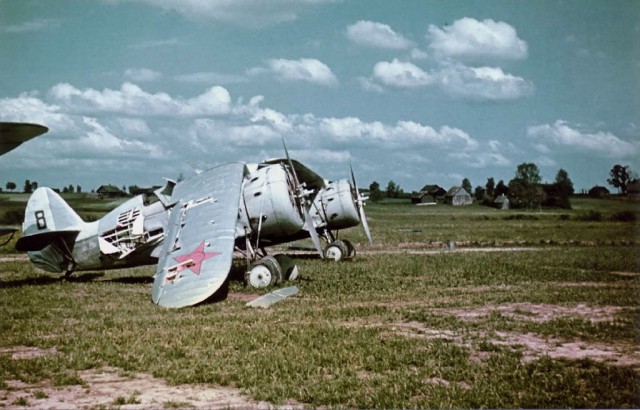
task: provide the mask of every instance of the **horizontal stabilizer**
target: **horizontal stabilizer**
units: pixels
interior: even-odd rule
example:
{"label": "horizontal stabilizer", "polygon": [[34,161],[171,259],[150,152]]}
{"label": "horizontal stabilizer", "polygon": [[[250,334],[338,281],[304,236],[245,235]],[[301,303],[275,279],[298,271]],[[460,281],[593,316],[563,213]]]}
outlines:
{"label": "horizontal stabilizer", "polygon": [[62,241],[68,245],[73,244],[80,231],[78,230],[69,230],[67,231],[51,231],[20,237],[16,243],[15,248],[21,252],[39,251],[53,243],[58,243]]}

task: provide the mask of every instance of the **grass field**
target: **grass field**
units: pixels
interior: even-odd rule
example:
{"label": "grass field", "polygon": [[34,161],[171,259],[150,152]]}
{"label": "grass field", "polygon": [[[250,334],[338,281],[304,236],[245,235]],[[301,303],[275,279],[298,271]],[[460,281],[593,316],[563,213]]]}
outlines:
{"label": "grass field", "polygon": [[[500,211],[482,207],[418,207],[395,203],[367,205],[375,245],[358,247],[359,255],[354,261],[330,263],[306,254],[298,256],[300,294],[264,310],[246,309],[245,302],[263,293],[242,286],[240,269],[234,271],[223,301],[180,310],[161,309],[150,302],[153,267],[116,271],[80,273],[66,283],[33,268],[27,261],[12,257],[11,243],[0,250],[6,256],[0,263],[0,407],[38,406],[54,390],[79,385],[89,393],[95,387],[83,375],[91,369],[116,368],[122,374],[144,373],[171,384],[235,387],[254,399],[270,403],[347,408],[515,408],[638,407],[640,394],[640,251],[637,203],[578,199],[570,211]],[[128,395],[116,395],[95,408],[126,408],[141,402],[142,391]],[[187,397],[162,401],[164,408],[197,406]],[[364,236],[358,228],[344,232],[343,237],[363,244]],[[38,354],[16,355],[27,348]],[[443,246],[451,240],[455,245],[452,251]]]}

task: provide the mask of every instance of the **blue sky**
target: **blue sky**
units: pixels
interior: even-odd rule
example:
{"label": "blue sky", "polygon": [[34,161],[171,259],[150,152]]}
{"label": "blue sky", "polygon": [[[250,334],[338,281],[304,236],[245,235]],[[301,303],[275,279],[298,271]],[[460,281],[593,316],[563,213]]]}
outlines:
{"label": "blue sky", "polygon": [[204,166],[233,161],[255,162],[283,155],[281,137],[285,137],[290,153],[328,179],[348,177],[350,160],[363,187],[376,180],[384,187],[391,179],[406,191],[418,190],[425,184],[439,184],[447,188],[469,178],[473,186],[484,185],[489,177],[508,182],[521,162],[536,162],[545,181],[552,181],[560,168],[567,170],[577,190],[605,183],[613,164],[627,165],[640,172],[640,8],[635,1],[476,1],[202,0],[0,0],[0,121],[40,122],[51,131],[0,158],[0,185],[13,180],[21,188],[26,178],[45,186],[81,185],[86,192],[106,183],[147,186],[192,173],[187,160]]}

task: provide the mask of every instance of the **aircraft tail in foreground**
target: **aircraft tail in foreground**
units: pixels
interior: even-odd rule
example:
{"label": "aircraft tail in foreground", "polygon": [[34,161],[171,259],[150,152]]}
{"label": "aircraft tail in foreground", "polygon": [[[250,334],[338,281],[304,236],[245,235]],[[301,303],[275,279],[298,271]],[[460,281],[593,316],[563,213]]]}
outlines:
{"label": "aircraft tail in foreground", "polygon": [[[68,204],[55,192],[49,188],[43,187],[37,189],[31,196],[27,204],[23,226],[23,236],[16,242],[16,249],[20,251],[52,253],[53,249],[45,249],[52,247],[59,250],[72,248],[76,238],[86,224]],[[63,258],[55,257],[56,263],[49,266],[39,266],[47,271],[60,272],[63,268],[56,262],[61,262]]]}

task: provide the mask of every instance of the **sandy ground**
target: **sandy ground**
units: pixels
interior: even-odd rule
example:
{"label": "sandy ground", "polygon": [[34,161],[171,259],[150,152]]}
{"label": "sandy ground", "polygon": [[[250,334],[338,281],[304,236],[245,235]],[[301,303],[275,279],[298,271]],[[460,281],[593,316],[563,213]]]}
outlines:
{"label": "sandy ground", "polygon": [[[115,368],[106,367],[78,372],[78,376],[84,381],[84,385],[56,387],[49,382],[30,384],[14,380],[6,381],[7,390],[0,390],[0,407],[7,409],[34,408],[41,409],[115,408],[126,409],[153,409],[176,408],[215,409],[286,409],[303,408],[298,405],[274,406],[265,402],[257,402],[241,394],[239,390],[233,388],[190,385],[170,386],[164,381],[142,373],[126,374]],[[49,351],[39,351],[33,348],[17,347],[13,349],[13,357],[17,360],[28,357],[56,353]]]}
{"label": "sandy ground", "polygon": [[[418,322],[385,324],[392,333],[410,337],[430,339],[443,339],[467,348],[471,353],[471,360],[481,362],[491,353],[478,350],[475,342],[483,340],[493,345],[500,346],[522,352],[522,361],[526,363],[543,357],[571,359],[587,359],[616,366],[630,366],[640,371],[640,345],[629,343],[614,343],[560,339],[553,337],[545,337],[531,333],[503,332],[488,333],[483,331],[460,333],[448,330],[432,329]],[[437,309],[431,310],[437,314],[453,315],[463,320],[471,321],[496,313],[506,317],[539,323],[564,317],[577,318],[593,322],[612,321],[616,313],[621,312],[624,308],[614,306],[590,307],[583,304],[570,307],[548,304],[515,303],[499,305],[489,305],[479,308]]]}

